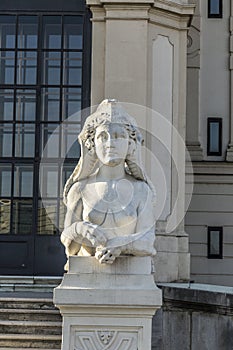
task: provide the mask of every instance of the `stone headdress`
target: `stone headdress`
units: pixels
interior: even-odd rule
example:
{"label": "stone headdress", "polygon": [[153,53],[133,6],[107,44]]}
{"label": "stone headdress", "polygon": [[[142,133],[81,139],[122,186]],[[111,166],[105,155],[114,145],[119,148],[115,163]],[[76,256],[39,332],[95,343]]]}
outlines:
{"label": "stone headdress", "polygon": [[139,180],[146,182],[149,186],[155,195],[155,191],[153,185],[147,176],[141,161],[141,146],[143,143],[142,135],[133,117],[128,114],[116,100],[110,99],[105,99],[98,107],[95,113],[91,114],[86,120],[82,130],[78,137],[81,148],[81,156],[77,165],[65,185],[63,195],[64,203],[67,204],[67,196],[70,189],[73,184],[90,176],[96,172],[99,164],[97,156],[95,152],[95,147],[94,140],[96,128],[101,125],[111,123],[119,123],[125,127],[129,134],[129,144],[128,153],[125,160],[125,172]]}

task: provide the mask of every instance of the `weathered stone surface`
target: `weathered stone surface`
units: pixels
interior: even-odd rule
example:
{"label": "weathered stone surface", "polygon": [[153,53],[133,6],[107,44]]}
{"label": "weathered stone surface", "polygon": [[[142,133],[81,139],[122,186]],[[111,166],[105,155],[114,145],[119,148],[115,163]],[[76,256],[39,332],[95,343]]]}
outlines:
{"label": "weathered stone surface", "polygon": [[233,350],[233,339],[232,335],[233,327],[233,317],[229,317],[221,315],[215,314],[210,314],[199,312],[192,312],[192,345],[191,349],[196,349],[211,350],[216,349],[229,350]]}
{"label": "weathered stone surface", "polygon": [[[232,336],[233,326],[233,293],[232,288],[227,287],[192,284],[173,284],[163,284],[163,306],[159,313],[154,316],[154,322],[157,322],[157,327],[153,326],[153,350],[157,350],[156,345],[160,344],[158,348],[161,350],[174,350],[178,349],[193,350],[231,350],[233,347],[233,340]],[[161,329],[163,330],[161,335]]]}
{"label": "weathered stone surface", "polygon": [[71,257],[69,260],[69,269],[62,282],[54,291],[54,303],[60,310],[63,316],[63,346],[62,350],[72,350],[75,348],[80,348],[86,338],[84,349],[91,350],[97,348],[104,349],[104,341],[110,350],[118,349],[122,341],[122,349],[135,350],[143,350],[151,348],[151,328],[152,318],[156,311],[160,308],[162,300],[161,290],[156,287],[151,270],[151,257],[120,257],[111,265],[106,264],[100,265],[98,261],[93,257]]}
{"label": "weathered stone surface", "polygon": [[17,296],[18,293],[8,293],[8,297],[4,297],[0,294],[0,349],[34,349],[60,349],[61,343],[61,317],[58,310],[54,308],[51,297],[49,298],[45,298],[42,293],[41,298],[33,296],[29,289],[27,294],[30,293],[31,297],[26,296],[22,297]]}
{"label": "weathered stone surface", "polygon": [[121,106],[116,100],[108,99],[102,102],[94,113],[88,117],[79,136],[79,140],[81,147],[81,156],[77,166],[66,183],[64,191],[64,201],[67,206],[67,211],[64,226],[65,228],[61,236],[61,241],[65,245],[67,257],[74,255],[85,256],[95,256],[100,263],[112,264],[119,255],[152,256],[156,253],[154,246],[155,236],[155,192],[152,184],[147,176],[141,161],[141,148],[143,141],[142,135],[135,121]]}

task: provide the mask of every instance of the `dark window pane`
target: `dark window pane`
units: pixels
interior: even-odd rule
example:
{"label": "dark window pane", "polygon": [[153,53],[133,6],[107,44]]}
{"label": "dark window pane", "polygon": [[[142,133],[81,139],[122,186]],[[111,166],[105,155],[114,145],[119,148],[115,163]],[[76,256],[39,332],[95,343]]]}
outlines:
{"label": "dark window pane", "polygon": [[64,204],[62,199],[60,200],[59,213],[59,231],[62,232],[64,228],[64,223],[66,212],[67,211],[66,208],[65,204]]}
{"label": "dark window pane", "polygon": [[56,165],[47,164],[45,165],[41,165],[40,170],[40,192],[42,197],[44,198],[53,197],[57,198],[58,194],[58,166]]}
{"label": "dark window pane", "polygon": [[15,137],[15,156],[18,157],[34,157],[35,143],[35,125],[27,124],[16,124]]}
{"label": "dark window pane", "polygon": [[10,222],[11,204],[11,200],[3,198],[0,198],[0,234],[9,234],[10,232]]}
{"label": "dark window pane", "polygon": [[65,164],[64,162],[62,170],[61,186],[62,190],[64,187],[66,182],[72,173],[74,169],[77,164],[77,162],[73,163],[75,164]]}
{"label": "dark window pane", "polygon": [[43,84],[50,85],[60,85],[60,77],[61,53],[57,52],[45,52],[44,55],[43,64],[44,62],[43,69]]}
{"label": "dark window pane", "polygon": [[218,15],[216,14],[220,14],[220,0],[209,0],[210,2],[210,14],[214,15],[214,14]]}
{"label": "dark window pane", "polygon": [[14,75],[15,57],[15,53],[10,51],[2,51],[0,54],[0,84],[14,84]]}
{"label": "dark window pane", "polygon": [[70,158],[74,158],[78,159],[80,156],[80,147],[77,139],[79,134],[81,131],[81,125],[79,124],[67,124],[63,123],[62,128],[62,156],[65,157]]}
{"label": "dark window pane", "polygon": [[16,24],[15,26],[16,20],[16,16],[1,15],[0,18],[0,47],[3,48],[15,48],[15,38]]}
{"label": "dark window pane", "polygon": [[41,142],[42,148],[42,156],[51,158],[55,157],[55,158],[59,157],[60,152],[59,151],[59,139],[60,129],[58,124],[46,124],[41,126],[42,128],[41,132],[42,138]]}
{"label": "dark window pane", "polygon": [[210,156],[221,156],[222,152],[222,118],[208,118],[207,121],[207,155]]}
{"label": "dark window pane", "polygon": [[45,121],[59,121],[60,119],[60,89],[58,88],[46,88],[42,90],[42,120]]}
{"label": "dark window pane", "polygon": [[13,120],[14,102],[14,94],[13,90],[9,90],[0,90],[0,120],[2,121],[6,121]]}
{"label": "dark window pane", "polygon": [[66,85],[81,85],[82,81],[82,53],[78,52],[65,52],[64,55],[64,62],[63,79],[63,83]]}
{"label": "dark window pane", "polygon": [[219,231],[213,230],[215,231],[210,231],[210,254],[213,255],[219,255],[220,253],[220,236]]}
{"label": "dark window pane", "polygon": [[66,183],[66,182],[72,173],[76,165],[77,165],[78,159],[76,158],[73,164],[69,163],[63,163],[61,170],[60,187],[60,195],[61,199],[63,197],[63,193],[64,187]]}
{"label": "dark window pane", "polygon": [[61,24],[62,17],[60,16],[44,16],[43,19],[43,48],[52,49],[60,49],[61,47],[62,22]]}
{"label": "dark window pane", "polygon": [[33,208],[33,201],[28,199],[29,200],[14,200],[13,205],[13,233],[22,235],[27,234],[31,234],[32,232],[32,228]]}
{"label": "dark window pane", "polygon": [[0,124],[0,156],[3,157],[12,157],[12,140],[13,130],[13,126],[9,124]]}
{"label": "dark window pane", "polygon": [[218,152],[219,150],[219,123],[217,122],[211,122],[210,125],[210,152]]}
{"label": "dark window pane", "polygon": [[50,200],[46,201],[39,201],[38,216],[38,234],[43,235],[53,235],[57,233],[56,222],[57,224],[57,200]]}
{"label": "dark window pane", "polygon": [[19,16],[18,33],[18,48],[22,48],[31,49],[37,48],[37,43],[38,39],[37,35],[38,29],[38,17],[36,16]]}
{"label": "dark window pane", "polygon": [[82,45],[83,25],[83,17],[79,16],[65,16],[64,19],[64,48],[69,49],[82,49]]}
{"label": "dark window pane", "polygon": [[32,197],[33,195],[33,166],[31,165],[15,165],[14,168],[14,196],[17,197]]}
{"label": "dark window pane", "polygon": [[81,115],[82,114],[78,113],[81,109],[81,88],[67,88],[63,89],[63,111],[62,118],[63,120],[74,115],[76,113],[78,114],[71,120],[77,122],[81,122]]}
{"label": "dark window pane", "polygon": [[33,90],[17,90],[16,99],[16,120],[23,121],[34,121],[36,118],[36,92]]}
{"label": "dark window pane", "polygon": [[32,52],[20,51],[19,53],[18,51],[17,66],[17,83],[20,84],[36,84],[37,68],[37,54],[36,52]]}
{"label": "dark window pane", "polygon": [[7,196],[7,197],[11,196],[11,165],[7,164],[0,164],[0,197],[4,197]]}

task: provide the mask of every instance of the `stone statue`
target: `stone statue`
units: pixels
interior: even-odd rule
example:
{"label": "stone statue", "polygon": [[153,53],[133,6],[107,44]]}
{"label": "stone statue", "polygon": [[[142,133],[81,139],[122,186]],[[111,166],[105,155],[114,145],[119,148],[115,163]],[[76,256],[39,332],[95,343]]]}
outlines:
{"label": "stone statue", "polygon": [[67,182],[64,189],[64,201],[67,207],[64,229],[60,238],[65,247],[67,257],[72,255],[85,256],[95,256],[99,262],[111,264],[119,255],[152,256],[156,253],[154,246],[155,236],[155,225],[154,210],[155,194],[153,186],[147,176],[141,163],[141,147],[143,139],[135,121],[119,104],[116,100],[104,100],[93,114],[87,118],[82,131],[79,136],[79,141],[81,145],[81,157],[76,167]]}

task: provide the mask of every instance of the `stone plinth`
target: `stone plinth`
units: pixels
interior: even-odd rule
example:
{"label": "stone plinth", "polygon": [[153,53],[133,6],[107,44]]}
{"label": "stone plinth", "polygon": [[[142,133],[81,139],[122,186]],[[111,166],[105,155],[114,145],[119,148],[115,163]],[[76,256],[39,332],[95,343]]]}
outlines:
{"label": "stone plinth", "polygon": [[111,350],[151,350],[151,328],[152,318],[156,311],[161,307],[162,301],[162,295],[161,290],[156,287],[151,272],[151,257],[120,257],[111,265],[101,264],[93,257],[69,257],[69,271],[64,276],[62,283],[54,291],[54,302],[63,316],[63,337],[62,350],[102,350],[106,349]]}

